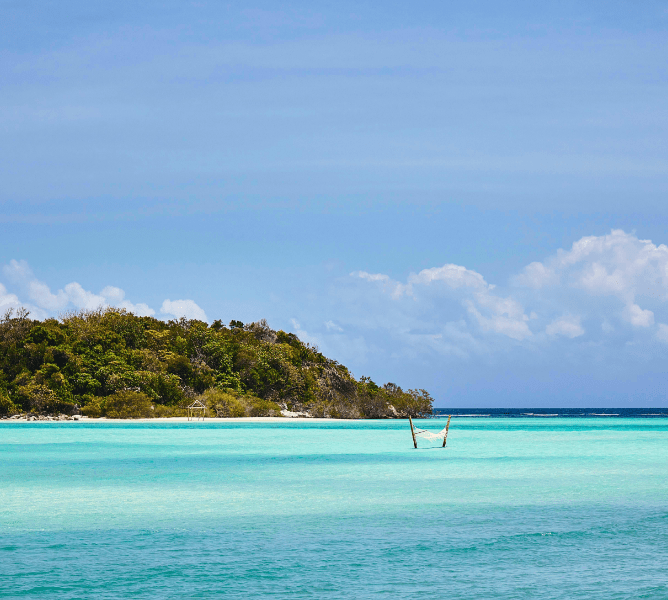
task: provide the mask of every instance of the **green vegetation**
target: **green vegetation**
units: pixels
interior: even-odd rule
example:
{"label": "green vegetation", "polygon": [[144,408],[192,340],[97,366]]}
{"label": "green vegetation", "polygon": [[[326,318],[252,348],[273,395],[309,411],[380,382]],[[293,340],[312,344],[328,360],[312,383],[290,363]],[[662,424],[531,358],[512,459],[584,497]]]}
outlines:
{"label": "green vegetation", "polygon": [[282,410],[307,413],[315,417],[377,418],[417,416],[432,413],[432,399],[425,390],[404,390],[391,383],[379,386],[366,376],[357,381],[346,367],[322,355],[317,348],[302,342],[293,334],[272,330],[264,320],[248,324],[233,320],[228,327],[216,320],[211,326],[201,321],[184,319],[166,322],[150,317],[139,317],[120,309],[110,308],[67,314],[59,319],[31,320],[26,310],[8,311],[0,320],[0,416],[24,413],[48,415],[81,413],[92,417],[125,418],[185,416],[187,405],[197,398],[205,404],[208,416],[280,416]]}

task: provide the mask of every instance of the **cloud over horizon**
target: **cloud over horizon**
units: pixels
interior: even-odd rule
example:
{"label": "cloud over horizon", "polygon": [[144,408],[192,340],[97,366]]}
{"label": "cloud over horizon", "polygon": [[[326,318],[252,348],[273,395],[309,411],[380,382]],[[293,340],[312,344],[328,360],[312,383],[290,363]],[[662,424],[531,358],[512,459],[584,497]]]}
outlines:
{"label": "cloud over horizon", "polygon": [[614,347],[637,343],[668,343],[668,313],[666,302],[668,295],[668,247],[620,230],[613,230],[608,235],[583,237],[566,250],[560,249],[542,261],[529,264],[502,286],[488,283],[483,275],[464,266],[452,264],[429,268],[408,275],[405,281],[394,280],[388,274],[357,271],[350,273],[352,281],[359,281],[351,295],[359,306],[353,311],[355,324],[364,328],[364,311],[368,317],[367,328],[390,332],[395,341],[402,340],[404,346],[429,348],[441,354],[469,355],[505,350],[515,345],[536,349],[564,343],[604,345]]}
{"label": "cloud over horizon", "polygon": [[[7,309],[25,307],[35,318],[40,319],[51,317],[68,310],[95,310],[99,308],[114,307],[124,309],[139,316],[155,316],[157,312],[145,303],[133,303],[125,298],[125,290],[111,285],[105,286],[98,294],[85,289],[77,282],[68,283],[54,293],[46,283],[37,279],[26,260],[12,260],[2,267],[2,274],[28,298],[29,302],[22,301],[17,294],[8,292],[6,287],[0,282],[0,310],[4,313]],[[188,299],[172,301],[168,299],[163,302],[160,312],[166,317],[199,319],[207,321],[206,313],[193,301]]]}

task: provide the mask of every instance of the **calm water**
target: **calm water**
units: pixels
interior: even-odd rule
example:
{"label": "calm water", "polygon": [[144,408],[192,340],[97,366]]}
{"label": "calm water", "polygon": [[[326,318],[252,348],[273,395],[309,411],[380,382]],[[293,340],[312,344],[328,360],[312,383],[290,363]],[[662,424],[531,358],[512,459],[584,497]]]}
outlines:
{"label": "calm water", "polygon": [[[570,417],[453,417],[447,448],[414,448],[405,421],[331,423],[225,424],[0,423],[0,598],[254,598],[415,598],[422,594],[447,599],[536,598],[668,598],[668,419],[652,417]],[[420,421],[423,428],[440,429],[443,420]]]}

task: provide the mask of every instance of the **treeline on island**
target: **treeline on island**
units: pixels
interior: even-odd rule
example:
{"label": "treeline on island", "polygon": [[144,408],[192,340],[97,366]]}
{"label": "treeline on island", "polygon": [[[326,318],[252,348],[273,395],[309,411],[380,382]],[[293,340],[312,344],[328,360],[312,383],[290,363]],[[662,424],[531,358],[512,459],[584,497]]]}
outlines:
{"label": "treeline on island", "polygon": [[129,418],[184,416],[188,405],[199,399],[206,407],[207,415],[220,417],[277,416],[300,413],[306,416],[337,418],[387,418],[428,415],[432,412],[432,399],[426,390],[404,390],[391,382],[380,387],[367,377],[355,378],[346,367],[320,353],[317,348],[301,341],[295,334],[272,330],[264,320],[248,324],[233,320],[226,326],[219,320],[210,325],[202,321],[183,318],[166,322],[150,317],[140,317],[121,309],[108,308],[65,314],[60,319],[32,320],[26,310],[8,311],[0,320],[0,416],[23,414],[41,415],[82,414],[90,417]]}

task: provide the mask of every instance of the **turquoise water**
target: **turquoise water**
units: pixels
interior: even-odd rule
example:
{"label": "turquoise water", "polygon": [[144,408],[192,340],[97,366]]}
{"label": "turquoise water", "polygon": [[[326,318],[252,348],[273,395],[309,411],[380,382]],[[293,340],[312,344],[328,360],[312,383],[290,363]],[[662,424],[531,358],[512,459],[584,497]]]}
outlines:
{"label": "turquoise water", "polygon": [[[0,598],[7,598],[281,598],[414,598],[422,594],[453,599],[528,598],[668,598],[668,420],[635,418],[501,419],[457,418],[452,421],[447,448],[414,448],[405,421],[245,423],[0,423]],[[442,421],[421,421],[419,427],[441,429]]]}

